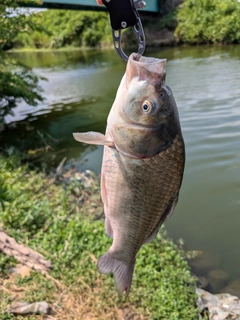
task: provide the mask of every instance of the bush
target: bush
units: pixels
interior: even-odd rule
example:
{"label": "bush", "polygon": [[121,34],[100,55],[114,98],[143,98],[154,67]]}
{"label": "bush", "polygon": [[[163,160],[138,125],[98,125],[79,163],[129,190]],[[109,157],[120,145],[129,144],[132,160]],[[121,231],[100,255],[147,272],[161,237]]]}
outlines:
{"label": "bush", "polygon": [[231,42],[240,43],[240,3],[236,0],[210,0],[212,1],[204,0],[184,0],[178,11],[177,17],[178,21],[178,25],[176,29],[175,34],[179,41],[190,43],[233,43]]}
{"label": "bush", "polygon": [[30,69],[12,59],[6,58],[4,54],[0,52],[0,130],[4,124],[6,115],[13,114],[13,109],[21,99],[25,100],[28,104],[33,105],[37,105],[38,101],[42,101],[43,99],[41,95],[42,88],[38,86],[38,82],[40,78]]}
{"label": "bush", "polygon": [[109,18],[106,12],[101,12],[77,11],[75,10],[48,10],[29,16],[29,22],[36,25],[41,25],[44,20],[44,26],[42,26],[42,30],[32,32],[23,38],[20,34],[14,40],[12,45],[17,46],[37,48],[59,48],[69,46],[82,47],[80,46],[95,47],[100,45],[109,44],[112,42]]}
{"label": "bush", "polygon": [[14,112],[12,111],[21,98],[31,105],[36,105],[38,101],[42,101],[43,99],[41,95],[41,89],[38,85],[39,77],[28,68],[14,60],[8,58],[5,54],[4,49],[11,48],[13,39],[19,34],[23,34],[36,27],[28,20],[27,13],[19,10],[17,0],[2,0],[0,8],[0,83],[0,131],[5,123],[5,116]]}

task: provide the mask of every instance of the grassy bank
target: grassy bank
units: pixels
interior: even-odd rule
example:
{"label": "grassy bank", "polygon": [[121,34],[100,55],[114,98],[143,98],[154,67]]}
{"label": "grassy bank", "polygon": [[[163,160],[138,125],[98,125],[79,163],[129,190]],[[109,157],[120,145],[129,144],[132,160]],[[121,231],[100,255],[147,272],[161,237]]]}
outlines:
{"label": "grassy bank", "polygon": [[[10,274],[9,270],[16,264],[15,259],[0,253],[0,320],[23,319],[19,316],[15,317],[4,313],[8,305],[14,301],[38,302],[43,300],[51,304],[55,319],[153,319],[161,320],[168,319],[174,320],[185,319],[198,319],[198,312],[195,307],[195,281],[192,277],[184,257],[184,252],[168,239],[163,229],[156,240],[141,249],[138,256],[131,292],[128,298],[118,298],[114,286],[113,277],[99,274],[96,269],[97,258],[104,253],[111,244],[111,240],[106,237],[102,219],[103,210],[99,194],[99,182],[97,177],[91,172],[80,173],[72,171],[63,173],[60,178],[55,175],[47,177],[41,173],[30,171],[28,167],[21,165],[17,159],[0,157],[0,228],[18,242],[29,246],[51,260],[53,267],[49,274],[41,274],[35,271],[23,277],[19,275]],[[24,319],[41,319],[43,316],[29,316]]]}

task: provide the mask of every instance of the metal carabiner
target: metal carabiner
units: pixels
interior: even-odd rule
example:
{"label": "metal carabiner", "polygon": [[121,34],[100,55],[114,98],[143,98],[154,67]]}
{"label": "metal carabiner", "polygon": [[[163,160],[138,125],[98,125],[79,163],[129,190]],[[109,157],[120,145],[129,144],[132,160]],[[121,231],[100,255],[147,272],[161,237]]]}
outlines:
{"label": "metal carabiner", "polygon": [[127,28],[132,27],[134,33],[137,39],[138,43],[138,51],[135,59],[138,61],[143,54],[145,49],[146,43],[145,37],[141,21],[138,13],[136,8],[142,8],[146,6],[146,3],[142,0],[132,1],[134,0],[102,0],[103,3],[107,8],[109,12],[112,29],[112,34],[115,48],[117,52],[121,58],[127,61],[128,57],[123,51],[121,46],[122,30]]}

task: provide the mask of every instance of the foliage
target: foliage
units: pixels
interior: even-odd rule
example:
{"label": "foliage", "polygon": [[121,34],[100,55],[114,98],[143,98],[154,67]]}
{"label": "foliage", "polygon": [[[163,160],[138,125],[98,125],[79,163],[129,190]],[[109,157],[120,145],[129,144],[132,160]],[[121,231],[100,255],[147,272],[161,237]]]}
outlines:
{"label": "foliage", "polygon": [[165,15],[159,20],[158,25],[159,29],[165,29],[174,30],[177,26],[177,20],[176,15],[177,11],[175,10],[173,10],[173,11]]}
{"label": "foliage", "polygon": [[42,91],[38,83],[40,77],[33,73],[32,70],[11,59],[5,57],[4,54],[0,55],[1,58],[0,63],[0,127],[4,123],[6,115],[13,114],[13,109],[21,99],[25,100],[29,105],[37,105],[38,101],[42,101],[43,99],[40,93]]}
{"label": "foliage", "polygon": [[[20,33],[30,32],[32,30],[36,28],[34,24],[29,20],[27,18],[29,14],[26,10],[21,10],[18,6],[18,1],[14,0],[1,0],[0,13],[0,23],[1,27],[0,30],[0,50],[6,49],[11,47],[11,41]],[[31,3],[37,3],[37,1],[31,1]]]}
{"label": "foliage", "polygon": [[9,59],[5,54],[4,50],[12,46],[12,41],[19,33],[28,32],[36,27],[32,22],[28,20],[26,11],[22,11],[18,9],[16,0],[2,0],[0,8],[0,26],[1,24],[0,33],[0,130],[5,122],[6,115],[14,113],[12,112],[17,103],[22,99],[31,105],[36,105],[38,101],[42,101],[41,90],[38,85],[39,77],[31,70],[23,65],[12,59]]}
{"label": "foliage", "polygon": [[[7,196],[0,210],[0,220],[4,229],[19,242],[26,244],[52,261],[53,269],[48,276],[34,273],[22,279],[17,277],[12,281],[7,272],[9,266],[13,265],[13,259],[0,254],[0,295],[5,294],[5,299],[0,299],[0,319],[6,319],[2,312],[13,297],[19,286],[23,295],[18,298],[24,301],[31,302],[44,300],[56,306],[60,319],[78,318],[74,312],[81,314],[82,319],[92,318],[103,319],[120,319],[119,312],[126,310],[138,314],[137,319],[155,319],[159,320],[168,319],[197,319],[198,315],[195,306],[195,281],[191,276],[183,251],[167,239],[163,229],[156,240],[147,245],[143,246],[138,255],[131,292],[128,298],[118,298],[113,283],[112,277],[99,274],[96,269],[96,259],[109,248],[111,241],[105,234],[103,221],[96,219],[102,211],[100,204],[98,179],[90,172],[76,175],[74,179],[72,173],[65,184],[56,185],[53,181],[42,174],[31,171],[26,167],[20,166],[18,162],[12,158],[7,159],[0,156],[0,181],[4,181],[4,189]],[[11,287],[15,293],[11,297]],[[94,219],[88,216],[94,213]],[[8,289],[4,291],[4,284]]]}
{"label": "foliage", "polygon": [[22,47],[41,48],[59,48],[67,46],[84,47],[95,47],[101,45],[109,44],[112,43],[109,19],[107,13],[103,12],[76,11],[74,10],[46,10],[34,15],[29,16],[29,22],[38,25],[44,21],[44,29],[35,31],[30,34],[21,34],[14,40],[14,46]]}
{"label": "foliage", "polygon": [[158,4],[159,10],[160,15],[163,16],[167,15],[172,12],[175,11],[176,7],[183,1],[181,0],[158,0]]}
{"label": "foliage", "polygon": [[[8,157],[14,155],[20,159],[21,163],[27,163],[31,169],[41,168],[39,169],[45,173],[48,173],[53,170],[55,155],[55,150],[60,140],[56,139],[43,129],[39,130],[29,125],[24,123],[25,128],[27,131],[27,137],[20,132],[16,133],[10,125],[10,130],[6,130],[6,132],[1,134],[1,140],[0,153]],[[6,138],[9,134],[11,131],[11,141],[7,140]]]}
{"label": "foliage", "polygon": [[184,0],[178,11],[178,25],[175,34],[180,41],[190,43],[231,43],[233,42],[240,43],[240,3],[236,0],[214,0],[210,1],[206,0]]}

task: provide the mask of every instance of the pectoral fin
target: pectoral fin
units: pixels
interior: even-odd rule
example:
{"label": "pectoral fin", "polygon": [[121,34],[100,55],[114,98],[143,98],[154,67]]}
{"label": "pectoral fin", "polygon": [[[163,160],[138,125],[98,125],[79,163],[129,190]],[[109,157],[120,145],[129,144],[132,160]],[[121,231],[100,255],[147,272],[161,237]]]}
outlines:
{"label": "pectoral fin", "polygon": [[91,132],[79,133],[73,133],[73,136],[77,141],[89,144],[102,145],[108,146],[113,148],[114,147],[114,143],[108,139],[107,140],[106,136],[98,132],[97,132],[89,131]]}

